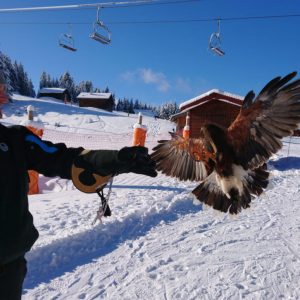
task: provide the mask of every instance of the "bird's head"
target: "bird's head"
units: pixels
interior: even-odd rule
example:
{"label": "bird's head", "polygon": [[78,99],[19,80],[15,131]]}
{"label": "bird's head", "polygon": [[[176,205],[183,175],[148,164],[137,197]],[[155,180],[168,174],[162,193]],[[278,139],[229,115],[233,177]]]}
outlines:
{"label": "bird's head", "polygon": [[224,129],[214,124],[205,124],[205,125],[201,127],[201,134],[203,137],[208,143],[212,148],[215,153],[219,152],[223,147],[226,142],[224,133]]}

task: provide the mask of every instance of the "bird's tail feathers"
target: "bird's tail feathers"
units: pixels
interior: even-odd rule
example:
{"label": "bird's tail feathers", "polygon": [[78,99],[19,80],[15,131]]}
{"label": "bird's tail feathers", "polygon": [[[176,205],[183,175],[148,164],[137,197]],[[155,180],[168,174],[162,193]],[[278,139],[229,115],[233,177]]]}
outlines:
{"label": "bird's tail feathers", "polygon": [[217,178],[217,174],[215,171],[208,176],[205,180],[200,183],[192,192],[199,201],[208,205],[215,209],[226,213],[235,214],[239,213],[243,209],[250,207],[250,202],[254,195],[257,196],[261,194],[268,184],[268,179],[269,173],[264,166],[258,168],[254,170],[250,170],[246,171],[242,179],[242,191],[240,191],[236,188],[231,188],[228,193],[224,193],[220,184],[220,182]]}

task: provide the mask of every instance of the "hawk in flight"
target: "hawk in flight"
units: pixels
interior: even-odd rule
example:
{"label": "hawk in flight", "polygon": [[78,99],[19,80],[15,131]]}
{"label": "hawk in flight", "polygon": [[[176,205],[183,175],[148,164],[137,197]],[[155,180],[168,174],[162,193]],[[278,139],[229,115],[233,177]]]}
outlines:
{"label": "hawk in flight", "polygon": [[248,208],[252,198],[261,194],[268,184],[269,173],[266,167],[266,161],[282,147],[282,138],[291,135],[300,121],[300,79],[292,80],[298,74],[294,72],[282,78],[277,76],[267,84],[256,97],[252,90],[245,97],[239,113],[228,129],[215,124],[205,124],[201,129],[200,138],[184,138],[171,132],[171,140],[160,140],[150,156],[156,161],[157,170],[168,176],[175,177],[184,181],[188,180],[200,182],[192,192],[198,200],[220,211],[235,214],[239,213],[243,208]]}

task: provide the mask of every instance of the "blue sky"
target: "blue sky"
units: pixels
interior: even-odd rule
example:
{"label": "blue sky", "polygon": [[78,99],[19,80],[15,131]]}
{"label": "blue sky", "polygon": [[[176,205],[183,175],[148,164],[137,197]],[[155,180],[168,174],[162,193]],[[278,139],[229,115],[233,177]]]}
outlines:
{"label": "blue sky", "polygon": [[[276,76],[285,74],[291,71],[300,71],[300,17],[284,18],[221,21],[222,48],[227,53],[222,57],[214,56],[208,49],[208,41],[211,34],[217,30],[217,21],[171,23],[125,24],[121,22],[146,21],[210,19],[236,17],[300,14],[300,1],[290,0],[221,0],[200,0],[196,2],[116,8],[108,8],[101,10],[100,17],[112,31],[112,44],[102,45],[89,38],[96,15],[96,9],[70,10],[19,13],[0,13],[0,50],[15,60],[22,62],[37,90],[41,72],[45,71],[55,78],[69,70],[77,84],[83,80],[92,80],[94,85],[103,89],[107,86],[119,97],[137,98],[146,103],[159,104],[169,101],[180,103],[214,88],[241,95],[245,95],[251,89],[257,92],[267,81]],[[100,1],[71,0],[67,1],[45,0],[15,0],[5,1],[1,0],[0,8],[62,5],[84,3],[95,3]],[[72,32],[78,52],[72,53],[58,46],[58,39],[61,34],[69,31],[67,23],[72,23]]]}

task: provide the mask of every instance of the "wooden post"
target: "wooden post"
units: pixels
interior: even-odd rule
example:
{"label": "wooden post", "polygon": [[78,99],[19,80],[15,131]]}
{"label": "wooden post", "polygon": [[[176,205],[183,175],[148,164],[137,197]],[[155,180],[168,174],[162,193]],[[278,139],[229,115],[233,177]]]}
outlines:
{"label": "wooden post", "polygon": [[135,146],[145,146],[146,135],[147,131],[147,127],[144,125],[142,125],[142,115],[140,112],[138,118],[138,124],[137,122],[134,126],[133,140],[132,145]]}
{"label": "wooden post", "polygon": [[189,138],[190,136],[190,117],[189,112],[187,112],[186,119],[186,123],[183,130],[183,137],[185,138]]}
{"label": "wooden post", "polygon": [[30,104],[27,108],[28,119],[29,121],[33,121],[34,115],[34,107],[31,105]]}

